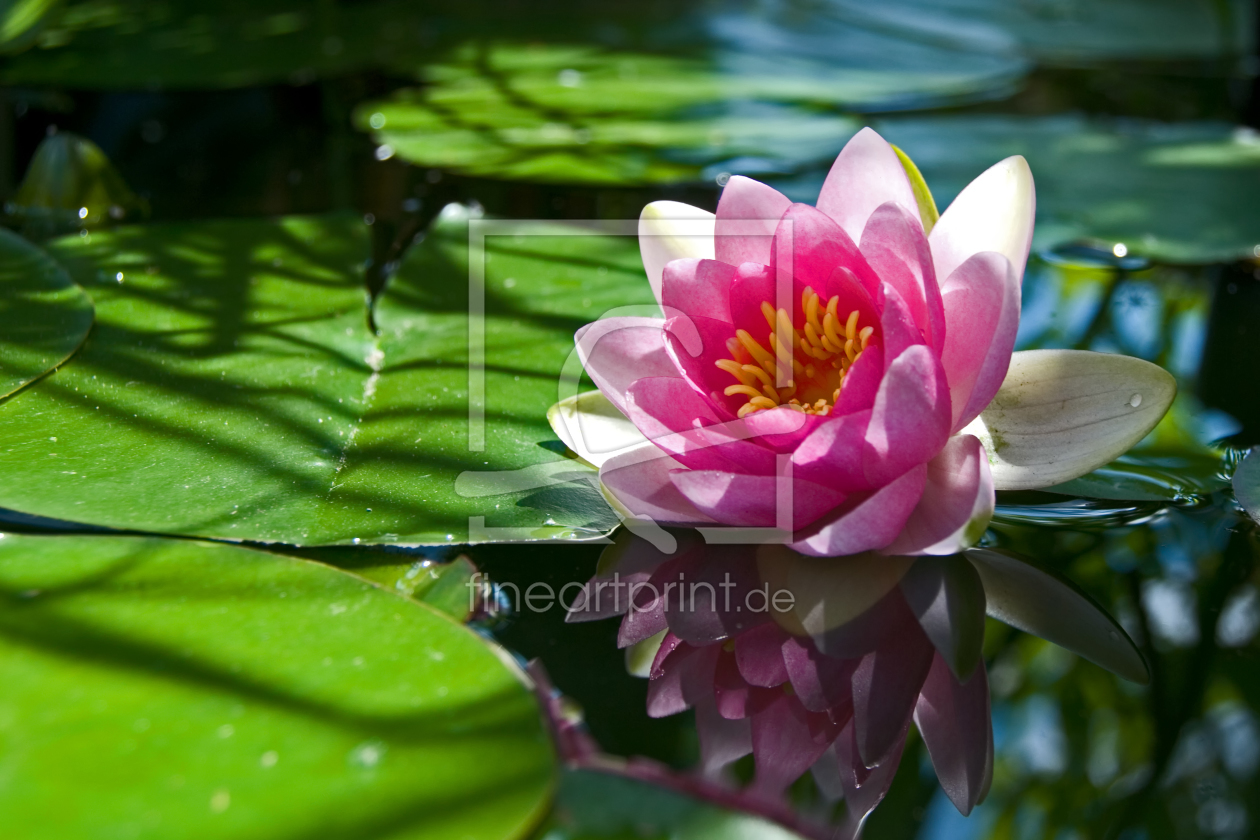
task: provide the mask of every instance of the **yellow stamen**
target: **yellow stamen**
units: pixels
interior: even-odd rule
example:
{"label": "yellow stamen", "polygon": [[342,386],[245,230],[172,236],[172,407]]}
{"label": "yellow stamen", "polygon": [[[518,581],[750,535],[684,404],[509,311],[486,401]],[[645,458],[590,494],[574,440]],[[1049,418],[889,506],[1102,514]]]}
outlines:
{"label": "yellow stamen", "polygon": [[736,411],[741,418],[753,412],[779,407],[810,414],[829,415],[841,395],[844,381],[853,363],[874,337],[875,326],[860,327],[860,310],[851,310],[843,322],[839,316],[840,297],[834,296],[825,302],[813,289],[806,287],[801,296],[802,323],[797,327],[787,309],[775,309],[769,302],[763,302],[759,308],[768,328],[767,340],[760,342],[745,330],[737,330],[736,337],[727,341],[730,358],[718,360],[715,365],[736,379],[738,383],[727,387],[724,393],[728,396],[744,396],[748,401]]}

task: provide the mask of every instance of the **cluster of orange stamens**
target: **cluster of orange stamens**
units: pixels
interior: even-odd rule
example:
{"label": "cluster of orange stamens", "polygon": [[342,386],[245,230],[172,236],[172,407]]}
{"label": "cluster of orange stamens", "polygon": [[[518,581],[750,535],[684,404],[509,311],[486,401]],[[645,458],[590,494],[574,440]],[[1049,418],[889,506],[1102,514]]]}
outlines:
{"label": "cluster of orange stamens", "polygon": [[728,396],[743,395],[749,399],[737,412],[741,418],[753,412],[783,406],[810,414],[828,415],[839,398],[845,376],[873,336],[873,326],[859,327],[859,312],[853,309],[843,323],[838,315],[839,297],[832,297],[824,307],[818,294],[807,287],[802,294],[803,329],[798,331],[784,308],[776,310],[767,302],[762,302],[761,309],[769,327],[768,349],[741,328],[727,344],[732,358],[718,360],[715,365],[733,376],[739,383],[727,387],[724,392]]}

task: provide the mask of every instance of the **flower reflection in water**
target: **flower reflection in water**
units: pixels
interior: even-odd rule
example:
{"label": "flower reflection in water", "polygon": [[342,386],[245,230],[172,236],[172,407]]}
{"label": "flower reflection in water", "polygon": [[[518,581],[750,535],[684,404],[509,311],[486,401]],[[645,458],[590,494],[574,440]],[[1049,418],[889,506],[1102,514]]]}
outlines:
{"label": "flower reflection in water", "polygon": [[918,728],[944,792],[963,815],[985,798],[993,776],[994,754],[988,677],[982,655],[985,613],[1018,628],[1034,632],[1134,681],[1146,682],[1146,666],[1131,640],[1111,617],[1067,581],[1014,555],[986,548],[944,557],[894,557],[870,554],[814,559],[781,546],[714,546],[689,533],[678,533],[679,551],[665,556],[644,540],[624,531],[602,556],[598,574],[588,582],[568,615],[569,622],[621,616],[618,640],[632,672],[650,679],[647,713],[657,718],[695,709],[704,776],[734,784],[730,765],[751,753],[756,773],[739,794],[744,806],[781,803],[788,789],[808,773],[824,803],[843,799],[843,810],[821,809],[814,816],[827,821],[839,812],[842,830],[853,835],[887,792],[898,767],[911,722]]}

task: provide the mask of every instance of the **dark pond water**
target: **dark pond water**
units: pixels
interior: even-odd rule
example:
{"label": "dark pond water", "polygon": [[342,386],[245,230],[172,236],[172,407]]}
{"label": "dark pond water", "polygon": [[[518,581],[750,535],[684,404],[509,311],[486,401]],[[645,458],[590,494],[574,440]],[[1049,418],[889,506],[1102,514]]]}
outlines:
{"label": "dark pond water", "polygon": [[[18,692],[0,705],[0,788],[25,775],[42,791],[19,816],[20,837],[412,837],[657,838],[826,836],[845,811],[824,801],[807,775],[775,802],[694,783],[701,747],[694,713],[649,717],[649,681],[629,674],[616,620],[566,623],[563,610],[511,609],[511,592],[588,580],[607,541],[466,545],[469,508],[450,488],[463,469],[517,469],[564,448],[542,423],[569,334],[604,308],[649,301],[633,243],[506,249],[488,267],[492,424],[486,459],[465,449],[464,295],[461,235],[430,227],[451,202],[492,219],[621,220],[664,198],[712,210],[731,175],[750,175],[812,203],[836,153],[865,124],[914,158],[941,207],[997,159],[1023,153],[1037,181],[1038,215],[1016,349],[1071,348],[1126,354],[1155,362],[1176,376],[1179,394],[1164,422],[1120,461],[1052,491],[1003,492],[980,546],[1043,568],[1046,600],[1065,579],[1116,621],[1146,662],[1146,685],[1121,678],[1068,649],[989,617],[982,628],[995,746],[990,794],[967,818],[943,794],[923,740],[911,726],[895,778],[863,830],[868,838],[1239,838],[1260,836],[1260,537],[1229,485],[1260,427],[1260,91],[1255,4],[1180,0],[682,3],[413,3],[400,0],[222,3],[68,0],[0,4],[0,185],[7,229],[0,283],[34,272],[19,237],[44,248],[95,301],[96,319],[83,350],[55,374],[16,391],[75,350],[91,322],[83,303],[56,298],[61,350],[0,396],[0,506],[9,540],[47,534],[38,552],[10,556],[0,623]],[[75,607],[134,563],[38,573],[39,558],[96,556],[74,541],[121,533],[234,540],[339,567],[468,619],[466,576],[477,570],[491,583],[471,622],[522,662],[537,659],[564,698],[562,715],[611,755],[651,758],[649,774],[564,770],[554,794],[546,749],[519,746],[536,710],[451,711],[435,699],[425,723],[391,723],[382,686],[320,718],[321,692],[355,684],[353,671],[307,685],[316,654],[280,689],[207,641],[204,672],[186,665],[197,646],[133,649],[159,615],[222,594],[223,634],[271,657],[256,593],[189,561],[187,579],[139,578]],[[226,745],[258,733],[248,767],[284,768],[305,726],[249,716],[296,708],[348,731],[349,762],[305,765],[319,785],[271,790],[175,726],[153,747],[149,718],[197,721],[219,691],[229,698],[216,737]],[[503,504],[567,537],[598,536],[610,513],[582,492]],[[146,669],[187,689],[164,711],[141,704],[142,684],[75,682],[103,662],[120,674]],[[76,738],[81,729],[123,780],[59,771],[79,753],[40,746]],[[449,670],[404,674],[418,685],[492,685],[459,656]],[[132,721],[101,729],[60,702],[82,694]],[[361,462],[345,453],[360,429],[349,405],[379,397]],[[391,625],[366,621],[344,644],[377,652]],[[338,616],[347,601],[330,581],[308,593],[322,614]],[[179,591],[171,605],[120,606],[131,592]],[[206,788],[191,805],[162,803],[187,777]],[[730,784],[748,783],[755,767],[747,756],[727,770]],[[59,823],[52,801],[100,814]],[[342,818],[320,811],[350,790],[358,797]],[[4,331],[26,326],[15,303],[0,311]],[[63,585],[67,607],[30,607]],[[335,642],[310,619],[311,652]],[[426,727],[476,744],[424,740]],[[218,424],[264,423],[236,438]],[[169,767],[214,765],[215,778]],[[24,664],[36,649],[61,664]]]}

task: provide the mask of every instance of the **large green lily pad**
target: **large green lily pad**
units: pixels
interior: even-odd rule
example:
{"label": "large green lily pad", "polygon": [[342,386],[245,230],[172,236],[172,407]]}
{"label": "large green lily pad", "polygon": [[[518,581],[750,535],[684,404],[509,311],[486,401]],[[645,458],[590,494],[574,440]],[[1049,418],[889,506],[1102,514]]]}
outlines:
{"label": "large green lily pad", "polygon": [[226,88],[279,83],[300,83],[399,62],[410,64],[422,56],[432,35],[420,10],[401,0],[302,2],[295,0],[227,0],[210,6],[185,0],[157,4],[138,0],[70,0],[60,9],[46,15],[33,47],[8,59],[0,75],[7,84],[64,86],[89,89]]}
{"label": "large green lily pad", "polygon": [[497,840],[526,835],[548,806],[555,762],[538,710],[522,675],[490,642],[428,607],[321,564],[223,545],[156,538],[6,535],[0,541],[0,676],[7,688],[0,698],[0,805],[7,835],[32,840],[144,838],[370,837]]}
{"label": "large green lily pad", "polygon": [[93,305],[91,299],[47,253],[16,234],[0,228],[0,398],[11,393],[65,361],[83,341],[93,322]]}
{"label": "large green lily pad", "polygon": [[1062,0],[1012,3],[1007,0],[896,0],[875,5],[855,0],[842,0],[829,4],[831,16],[851,24],[898,35],[909,42],[947,43],[1000,54],[1017,48],[1044,64],[1073,66],[1104,61],[1232,58],[1252,51],[1251,5],[1244,0],[1197,2],[1182,0]]}
{"label": "large green lily pad", "polygon": [[[859,126],[847,118],[783,104],[782,99],[808,98],[808,92],[780,89],[778,83],[764,79],[738,85],[705,62],[642,54],[612,53],[587,47],[498,44],[465,46],[447,60],[424,70],[425,87],[400,91],[389,99],[362,104],[355,112],[356,124],[405,161],[481,176],[566,183],[627,184],[696,180],[720,168],[749,172],[790,172],[802,165],[832,158]],[[754,98],[762,94],[779,94],[774,102],[727,101]]]}
{"label": "large green lily pad", "polygon": [[[155,225],[55,241],[48,247],[97,298],[97,326],[72,363],[0,405],[0,508],[124,529],[293,544],[368,543],[419,544],[534,538],[591,538],[616,525],[589,480],[594,472],[560,456],[544,415],[559,393],[558,378],[578,327],[619,303],[648,302],[634,237],[565,236],[573,230],[557,224],[546,229],[552,236],[488,237],[484,451],[469,449],[467,215],[453,208],[409,255],[378,303],[379,342],[370,331],[361,271],[367,252],[366,228],[355,217],[341,217]],[[554,482],[557,470],[572,478],[581,504],[574,519],[529,497]],[[492,477],[460,495],[455,479],[466,470],[515,470],[548,463],[507,493]],[[470,518],[480,516],[478,527],[513,529],[470,533]]]}
{"label": "large green lily pad", "polygon": [[[914,158],[942,208],[972,179],[998,160],[1016,153],[1026,156],[1036,180],[1038,216],[1034,247],[1045,248],[1083,237],[1124,244],[1129,254],[1140,254],[1164,262],[1198,264],[1253,257],[1260,242],[1260,204],[1253,199],[1260,190],[1260,140],[1252,130],[1207,123],[1167,124],[1135,120],[1111,120],[1073,116],[1033,117],[987,115],[887,118],[875,122],[875,129]],[[802,200],[815,200],[822,174],[788,186]]]}

